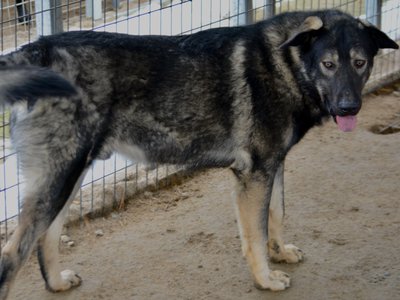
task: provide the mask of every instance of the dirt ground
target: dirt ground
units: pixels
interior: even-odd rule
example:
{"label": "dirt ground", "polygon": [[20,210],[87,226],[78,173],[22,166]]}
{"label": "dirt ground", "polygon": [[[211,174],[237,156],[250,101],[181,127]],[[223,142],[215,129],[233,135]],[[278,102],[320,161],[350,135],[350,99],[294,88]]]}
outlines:
{"label": "dirt ground", "polygon": [[352,133],[340,133],[333,121],[313,130],[292,150],[286,162],[285,183],[286,202],[285,239],[301,248],[306,253],[305,261],[297,265],[270,264],[272,269],[279,269],[291,274],[292,286],[283,292],[260,291],[253,287],[252,279],[241,251],[231,194],[233,179],[228,170],[213,170],[201,173],[177,186],[157,192],[148,192],[130,201],[125,211],[113,213],[105,218],[88,221],[85,225],[68,228],[67,233],[76,244],[73,248],[61,243],[62,265],[77,271],[84,280],[81,286],[69,292],[54,295],[46,291],[34,256],[21,271],[10,295],[10,299],[183,299],[352,299],[400,299],[400,132],[384,135],[371,132],[395,122],[400,126],[400,92],[367,96],[359,117],[357,130]]}

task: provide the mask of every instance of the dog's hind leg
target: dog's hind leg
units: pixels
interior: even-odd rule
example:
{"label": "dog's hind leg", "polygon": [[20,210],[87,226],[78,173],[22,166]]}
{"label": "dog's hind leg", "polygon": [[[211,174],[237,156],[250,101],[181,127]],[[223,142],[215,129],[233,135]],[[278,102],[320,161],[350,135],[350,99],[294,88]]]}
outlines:
{"label": "dog's hind leg", "polygon": [[296,263],[302,261],[303,257],[303,252],[295,246],[290,244],[286,245],[284,244],[282,234],[283,229],[284,207],[284,180],[283,176],[284,170],[284,165],[282,162],[275,175],[271,197],[271,201],[269,209],[268,242],[268,249],[270,260],[277,262]]}
{"label": "dog's hind leg", "polygon": [[279,271],[271,271],[268,266],[267,259],[268,208],[269,204],[269,197],[271,196],[272,180],[260,172],[256,172],[248,175],[242,174],[234,171],[238,181],[237,185],[236,206],[236,210],[238,222],[242,243],[242,251],[247,260],[254,277],[256,287],[262,289],[270,289],[274,291],[283,290],[290,286],[290,278],[286,273]]}
{"label": "dog's hind leg", "polygon": [[[87,163],[87,159],[89,151],[84,150],[80,150],[75,152],[75,158],[68,160],[59,160],[57,165],[52,165],[51,155],[33,155],[30,159],[24,158],[27,164],[31,163],[31,167],[25,168],[24,173],[27,183],[22,210],[19,223],[14,233],[3,249],[0,262],[0,299],[5,299],[8,293],[10,287],[17,273],[21,266],[27,259],[37,241],[43,236],[63,209],[71,194]],[[50,154],[54,156],[58,154],[59,157],[63,149],[59,148]],[[51,230],[58,231],[56,227],[60,226],[58,221]],[[39,165],[35,159],[41,161]],[[46,164],[44,159],[48,159]]]}
{"label": "dog's hind leg", "polygon": [[43,236],[39,239],[37,252],[41,273],[46,283],[46,288],[53,292],[58,292],[67,290],[72,287],[80,285],[81,279],[78,274],[71,270],[62,270],[62,269],[59,263],[59,241],[65,219],[70,205],[83,180],[87,170],[85,170],[80,177],[76,184],[74,189],[69,198],[66,204]]}

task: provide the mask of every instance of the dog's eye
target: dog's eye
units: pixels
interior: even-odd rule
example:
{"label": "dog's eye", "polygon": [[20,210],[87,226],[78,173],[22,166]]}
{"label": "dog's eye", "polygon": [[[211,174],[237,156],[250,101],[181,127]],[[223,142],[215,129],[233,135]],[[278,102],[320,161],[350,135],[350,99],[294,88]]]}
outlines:
{"label": "dog's eye", "polygon": [[358,59],[354,61],[354,66],[359,69],[363,67],[366,63],[366,60],[365,60]]}
{"label": "dog's eye", "polygon": [[335,65],[333,62],[327,61],[323,61],[322,64],[326,69],[330,70],[334,69]]}

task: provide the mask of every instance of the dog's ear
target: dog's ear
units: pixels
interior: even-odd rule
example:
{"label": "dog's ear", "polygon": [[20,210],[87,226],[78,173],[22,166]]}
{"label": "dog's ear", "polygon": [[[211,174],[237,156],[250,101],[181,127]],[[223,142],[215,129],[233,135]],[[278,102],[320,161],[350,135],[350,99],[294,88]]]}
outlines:
{"label": "dog's ear", "polygon": [[397,49],[400,47],[399,46],[396,42],[389,38],[386,34],[370,23],[368,21],[364,20],[358,19],[360,26],[362,29],[366,29],[369,34],[370,35],[372,40],[376,45],[379,48],[383,49],[384,48],[388,48]]}
{"label": "dog's ear", "polygon": [[314,33],[319,30],[323,27],[323,23],[321,19],[319,17],[315,16],[310,16],[309,18],[308,16],[300,26],[298,31],[288,38],[284,43],[280,45],[281,50],[282,49],[293,46],[298,46],[307,42],[308,42]]}

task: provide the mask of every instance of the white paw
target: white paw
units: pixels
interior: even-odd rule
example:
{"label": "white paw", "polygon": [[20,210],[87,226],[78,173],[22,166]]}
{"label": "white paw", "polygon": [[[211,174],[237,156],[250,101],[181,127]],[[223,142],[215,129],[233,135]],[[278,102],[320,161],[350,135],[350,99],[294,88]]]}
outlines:
{"label": "white paw", "polygon": [[78,286],[81,284],[82,280],[80,276],[78,274],[71,270],[65,270],[60,273],[60,277],[56,279],[58,280],[53,280],[49,285],[50,290],[54,292],[59,292],[68,290],[72,288],[73,287]]}
{"label": "white paw", "polygon": [[70,284],[70,286],[69,288],[73,287],[78,286],[81,284],[82,280],[80,276],[73,271],[71,270],[65,270],[61,272],[61,276],[63,280],[63,281]]}
{"label": "white paw", "polygon": [[274,251],[270,251],[270,258],[272,261],[279,262],[293,263],[297,263],[302,261],[304,257],[304,254],[302,250],[295,246],[291,244],[284,245],[284,249],[280,249],[279,253],[278,253]]}
{"label": "white paw", "polygon": [[302,261],[304,257],[304,255],[303,251],[299,248],[291,244],[287,244],[286,246],[285,244],[285,261],[288,263],[297,263]]}
{"label": "white paw", "polygon": [[288,274],[284,272],[277,270],[273,271],[269,271],[268,277],[265,283],[261,284],[259,283],[255,283],[255,286],[259,289],[268,289],[272,291],[279,291],[284,290],[289,287],[290,287],[290,278]]}

